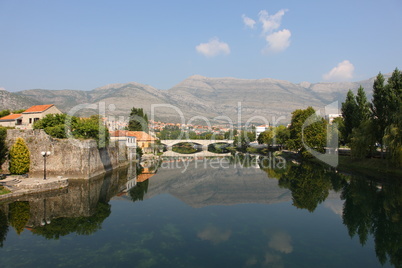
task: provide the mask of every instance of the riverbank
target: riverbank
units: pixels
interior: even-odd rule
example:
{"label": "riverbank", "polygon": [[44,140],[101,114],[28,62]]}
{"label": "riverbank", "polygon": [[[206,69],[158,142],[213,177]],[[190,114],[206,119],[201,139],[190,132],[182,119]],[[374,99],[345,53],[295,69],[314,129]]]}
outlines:
{"label": "riverbank", "polygon": [[375,158],[357,159],[353,159],[349,156],[339,156],[338,170],[348,172],[356,172],[370,177],[389,178],[387,177],[396,178],[402,178],[402,168],[393,167],[388,160]]}

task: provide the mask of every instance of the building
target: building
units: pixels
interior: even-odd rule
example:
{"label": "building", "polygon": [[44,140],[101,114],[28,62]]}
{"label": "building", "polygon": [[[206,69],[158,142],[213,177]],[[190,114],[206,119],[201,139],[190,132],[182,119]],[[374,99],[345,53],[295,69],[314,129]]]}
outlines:
{"label": "building", "polygon": [[29,108],[20,114],[13,114],[0,118],[0,124],[1,126],[21,128],[24,129],[32,129],[35,122],[43,118],[48,114],[63,114],[54,104],[49,104],[47,105],[36,105]]}
{"label": "building", "polygon": [[335,118],[342,117],[342,114],[327,114],[326,116],[325,114],[325,119],[330,123],[328,124],[332,124],[332,123]]}
{"label": "building", "polygon": [[270,125],[259,125],[261,126],[256,126],[255,130],[256,134],[256,139],[258,138],[261,133],[267,130],[268,130],[269,126]]}
{"label": "building", "polygon": [[21,126],[22,124],[22,114],[12,114],[5,116],[1,118],[0,119],[0,125],[6,127],[14,127]]}
{"label": "building", "polygon": [[110,140],[113,141],[119,141],[119,144],[124,144],[129,147],[131,146],[140,147],[144,153],[153,153],[154,148],[155,146],[156,138],[153,137],[147,133],[143,131],[133,131],[121,130],[118,130],[114,131],[110,131]]}

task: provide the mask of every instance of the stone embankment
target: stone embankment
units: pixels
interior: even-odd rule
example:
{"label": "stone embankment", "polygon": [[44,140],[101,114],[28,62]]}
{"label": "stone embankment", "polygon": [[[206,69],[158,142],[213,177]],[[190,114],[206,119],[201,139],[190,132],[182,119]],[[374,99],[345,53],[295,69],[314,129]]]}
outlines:
{"label": "stone embankment", "polygon": [[[30,170],[27,177],[21,176],[9,176],[4,180],[0,180],[0,185],[4,185],[13,192],[0,196],[0,200],[2,200],[27,194],[36,193],[65,188],[69,185],[69,179],[88,179],[105,173],[112,170],[129,164],[127,148],[114,143],[105,148],[98,148],[95,140],[59,139],[53,138],[48,135],[42,130],[23,130],[13,129],[7,131],[7,136],[6,143],[9,149],[13,145],[18,137],[23,138],[28,146],[31,156]],[[43,151],[50,152],[50,154],[46,159],[46,174],[47,180],[44,180],[44,159],[41,153]],[[1,166],[3,171],[8,171],[8,161]]]}

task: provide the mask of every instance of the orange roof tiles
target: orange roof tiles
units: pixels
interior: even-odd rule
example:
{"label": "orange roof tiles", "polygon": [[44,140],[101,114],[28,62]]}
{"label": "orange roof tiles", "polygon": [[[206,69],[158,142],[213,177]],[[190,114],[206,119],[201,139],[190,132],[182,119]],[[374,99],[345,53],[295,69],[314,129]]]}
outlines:
{"label": "orange roof tiles", "polygon": [[111,137],[136,137],[137,141],[155,141],[156,139],[147,133],[143,131],[132,131],[122,130],[119,130],[115,131],[111,131],[110,134]]}
{"label": "orange roof tiles", "polygon": [[1,118],[0,119],[1,120],[12,120],[17,119],[23,115],[21,114],[11,114],[6,116],[5,116]]}
{"label": "orange roof tiles", "polygon": [[46,105],[36,105],[29,108],[22,113],[30,113],[41,112],[45,111],[51,107],[55,105],[53,104],[50,104]]}

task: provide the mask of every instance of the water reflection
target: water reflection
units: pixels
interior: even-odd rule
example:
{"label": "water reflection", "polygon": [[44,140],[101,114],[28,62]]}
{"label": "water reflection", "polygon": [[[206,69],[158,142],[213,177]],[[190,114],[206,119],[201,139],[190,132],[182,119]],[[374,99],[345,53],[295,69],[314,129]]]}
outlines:
{"label": "water reflection", "polygon": [[343,222],[347,227],[350,237],[358,236],[361,244],[365,245],[370,234],[374,237],[375,247],[376,254],[381,264],[385,264],[387,260],[396,267],[402,266],[402,182],[389,180],[385,183],[374,178],[363,177],[356,175],[346,175],[338,173],[317,163],[309,162],[304,162],[297,165],[291,165],[286,169],[280,171],[272,169],[264,169],[268,175],[268,177],[273,176],[279,179],[278,186],[291,190],[292,194],[293,205],[298,208],[305,209],[312,212],[316,209],[319,204],[326,200],[330,190],[341,192],[341,199],[345,201],[343,206],[342,215]]}
{"label": "water reflection", "polygon": [[[279,225],[282,229],[266,227],[274,222],[286,225],[288,219],[264,218],[265,211],[269,211],[269,206],[247,206],[261,213],[255,214],[250,210],[243,210],[241,216],[235,206],[226,207],[232,210],[218,210],[224,205],[247,204],[269,204],[289,202],[301,212],[306,211],[310,220],[320,211],[318,207],[327,199],[325,205],[342,217],[343,222],[352,238],[357,236],[361,244],[365,245],[373,236],[378,260],[383,264],[388,261],[396,267],[402,266],[402,208],[402,184],[393,182],[378,182],[378,180],[342,174],[316,163],[308,162],[289,164],[281,168],[277,165],[281,159],[260,159],[250,156],[219,159],[222,166],[211,167],[211,160],[193,160],[188,165],[185,173],[182,166],[161,164],[158,173],[154,167],[138,169],[134,166],[119,170],[91,180],[72,181],[67,189],[36,195],[26,196],[0,205],[0,243],[2,247],[9,231],[13,229],[18,235],[28,229],[33,234],[50,239],[58,239],[69,234],[88,235],[97,233],[105,223],[105,219],[112,216],[111,198],[120,201],[125,201],[124,213],[131,211],[144,217],[135,218],[126,229],[119,227],[120,220],[115,220],[112,225],[116,224],[116,229],[109,229],[111,241],[102,241],[117,247],[123,247],[130,250],[145,260],[156,262],[152,252],[158,249],[158,256],[163,260],[177,248],[188,253],[188,265],[195,253],[190,249],[194,245],[208,253],[211,248],[230,249],[245,249],[242,256],[245,266],[274,265],[285,266],[287,257],[300,254],[297,250],[303,240],[300,234],[309,227],[303,227],[302,221],[300,229],[294,230]],[[179,217],[185,214],[176,214],[177,219],[170,218],[174,211],[161,212],[168,207],[155,201],[155,205],[159,210],[155,212],[149,202],[136,202],[168,194],[188,205],[187,213],[200,218],[191,218]],[[222,211],[236,218],[233,224],[226,225],[225,216],[219,217]],[[136,241],[136,247],[129,244],[117,245],[126,236]],[[249,243],[254,230],[259,232],[257,237],[251,238],[265,240]],[[296,209],[278,215],[285,218]],[[220,220],[210,221],[203,221],[203,217]],[[257,222],[246,222],[249,217]],[[117,214],[116,219],[126,214]],[[210,214],[201,214],[203,210]],[[202,208],[197,210],[191,208]]]}
{"label": "water reflection", "polygon": [[26,195],[18,198],[18,201],[11,200],[0,205],[0,244],[2,247],[10,227],[11,226],[19,236],[26,229],[35,234],[43,236],[49,239],[57,239],[60,237],[74,232],[80,235],[88,235],[93,233],[100,229],[103,221],[111,214],[111,207],[108,203],[110,199],[123,189],[127,180],[127,169],[119,169],[101,176],[87,180],[71,180],[67,189],[63,189],[39,194]]}

